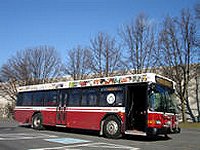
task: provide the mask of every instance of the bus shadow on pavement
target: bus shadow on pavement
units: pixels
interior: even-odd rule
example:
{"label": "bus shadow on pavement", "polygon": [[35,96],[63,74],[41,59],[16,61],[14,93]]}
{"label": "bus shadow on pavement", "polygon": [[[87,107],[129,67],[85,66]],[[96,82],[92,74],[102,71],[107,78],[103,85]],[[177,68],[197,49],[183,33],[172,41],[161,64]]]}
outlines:
{"label": "bus shadow on pavement", "polygon": [[99,132],[97,131],[92,130],[78,129],[69,128],[55,127],[51,126],[47,126],[46,125],[45,130],[58,132],[65,133],[74,134],[83,135],[94,136],[98,137],[99,136]]}
{"label": "bus shadow on pavement", "polygon": [[137,141],[148,142],[163,141],[171,140],[171,137],[167,136],[160,136],[150,137],[146,136],[134,135],[127,135],[123,138],[127,140]]}

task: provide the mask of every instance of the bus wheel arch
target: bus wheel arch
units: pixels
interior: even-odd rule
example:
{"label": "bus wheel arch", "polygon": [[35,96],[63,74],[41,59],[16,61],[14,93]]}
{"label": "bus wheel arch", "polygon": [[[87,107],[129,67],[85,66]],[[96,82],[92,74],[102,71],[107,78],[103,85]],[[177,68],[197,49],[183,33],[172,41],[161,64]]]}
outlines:
{"label": "bus wheel arch", "polygon": [[34,129],[39,130],[43,129],[43,124],[42,126],[43,122],[43,118],[41,112],[35,112],[32,116],[32,120],[31,127]]}
{"label": "bus wheel arch", "polygon": [[120,138],[122,135],[121,126],[122,128],[122,122],[118,115],[114,114],[108,114],[102,119],[101,124],[100,136],[101,135],[103,135],[109,138]]}

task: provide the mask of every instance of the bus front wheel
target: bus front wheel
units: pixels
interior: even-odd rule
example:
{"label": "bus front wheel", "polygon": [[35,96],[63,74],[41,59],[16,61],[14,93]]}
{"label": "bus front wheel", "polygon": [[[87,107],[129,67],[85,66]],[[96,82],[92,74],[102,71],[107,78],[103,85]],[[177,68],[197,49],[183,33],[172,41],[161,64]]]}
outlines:
{"label": "bus front wheel", "polygon": [[114,116],[108,116],[105,120],[103,128],[104,134],[106,137],[111,138],[117,138],[121,137],[122,133],[121,135],[121,124],[119,120]]}
{"label": "bus front wheel", "polygon": [[41,113],[38,113],[34,115],[32,119],[32,128],[35,129],[39,130],[43,129],[42,121],[43,121]]}

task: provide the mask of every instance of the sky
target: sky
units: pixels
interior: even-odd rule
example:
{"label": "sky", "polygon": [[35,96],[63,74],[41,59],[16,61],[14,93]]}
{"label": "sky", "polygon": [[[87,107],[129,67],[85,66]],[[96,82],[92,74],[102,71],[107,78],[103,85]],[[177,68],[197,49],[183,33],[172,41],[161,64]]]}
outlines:
{"label": "sky", "polygon": [[0,67],[18,51],[43,45],[47,45],[55,47],[64,61],[67,56],[67,51],[79,45],[83,47],[89,45],[91,39],[99,32],[105,32],[113,36],[117,35],[119,28],[124,24],[130,23],[139,13],[146,13],[150,19],[155,22],[160,22],[166,15],[175,16],[179,16],[181,8],[188,8],[193,9],[194,5],[200,0],[0,0]]}

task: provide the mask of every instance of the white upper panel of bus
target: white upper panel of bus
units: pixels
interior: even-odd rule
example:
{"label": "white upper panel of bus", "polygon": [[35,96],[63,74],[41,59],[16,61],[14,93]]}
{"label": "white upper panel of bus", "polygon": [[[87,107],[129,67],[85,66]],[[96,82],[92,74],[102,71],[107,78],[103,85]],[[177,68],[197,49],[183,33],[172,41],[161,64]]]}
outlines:
{"label": "white upper panel of bus", "polygon": [[158,78],[169,82],[173,82],[173,81],[165,77],[152,73],[145,73],[143,74],[138,74],[130,75],[118,76],[110,77],[98,78],[82,80],[77,80],[62,82],[51,83],[34,85],[26,86],[22,86],[18,88],[18,92],[33,91],[44,90],[61,89],[65,88],[82,87],[96,86],[105,85],[123,84],[132,83],[136,83],[149,82],[156,83],[156,77],[160,77]]}

